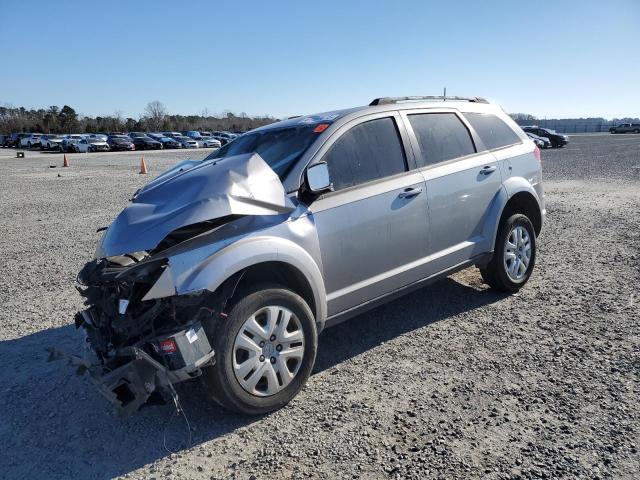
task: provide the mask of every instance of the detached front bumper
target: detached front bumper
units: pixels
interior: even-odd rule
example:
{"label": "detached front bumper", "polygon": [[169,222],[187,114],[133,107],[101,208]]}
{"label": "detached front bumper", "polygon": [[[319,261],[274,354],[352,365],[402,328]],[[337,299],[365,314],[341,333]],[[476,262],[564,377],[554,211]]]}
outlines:
{"label": "detached front bumper", "polygon": [[76,373],[82,375],[86,373],[102,395],[113,405],[120,416],[125,417],[132,414],[149,401],[151,396],[155,394],[164,400],[176,397],[174,384],[200,376],[203,368],[214,364],[215,354],[199,321],[186,329],[151,340],[147,340],[144,344],[118,349],[113,356],[102,362],[67,354],[58,350],[50,349],[49,361],[66,359],[70,365],[76,367]]}

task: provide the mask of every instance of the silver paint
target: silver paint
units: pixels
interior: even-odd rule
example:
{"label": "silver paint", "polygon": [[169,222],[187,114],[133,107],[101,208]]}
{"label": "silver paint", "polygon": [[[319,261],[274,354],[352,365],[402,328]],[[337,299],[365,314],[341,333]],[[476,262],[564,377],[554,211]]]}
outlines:
{"label": "silver paint", "polygon": [[[329,118],[332,122],[281,181],[258,155],[246,155],[213,161],[184,163],[165,173],[138,193],[134,202],[121,213],[108,230],[98,251],[98,257],[152,249],[171,231],[182,226],[235,214],[242,216],[158,254],[168,258],[168,267],[144,299],[192,294],[205,290],[214,291],[233,274],[262,262],[280,262],[296,269],[306,279],[313,296],[313,309],[320,330],[328,317],[336,318],[348,311],[493,252],[499,221],[506,203],[515,194],[525,192],[535,198],[544,219],[544,200],[540,166],[533,153],[534,145],[499,107],[489,104],[447,101],[384,105],[359,108],[284,121],[280,125],[319,121]],[[336,192],[329,192],[312,199],[298,194],[307,166],[321,162],[331,145],[350,128],[364,121],[388,116],[395,117],[406,153],[410,171]],[[491,112],[513,127],[522,142],[490,152],[461,115],[479,149],[477,154],[416,170],[417,144],[409,123],[404,120],[407,111]],[[402,194],[409,187],[419,192],[411,197]]]}

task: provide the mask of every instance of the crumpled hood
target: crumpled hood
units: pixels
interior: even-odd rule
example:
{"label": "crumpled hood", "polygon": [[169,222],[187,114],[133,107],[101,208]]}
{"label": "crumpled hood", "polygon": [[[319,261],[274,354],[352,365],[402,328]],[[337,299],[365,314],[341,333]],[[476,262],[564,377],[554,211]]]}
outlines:
{"label": "crumpled hood", "polygon": [[186,160],[169,169],[137,192],[131,204],[120,213],[105,233],[96,252],[96,258],[100,258],[153,249],[171,232],[182,227],[231,215],[278,215],[292,211],[295,207],[287,195],[278,176],[258,154],[252,153],[205,161]]}

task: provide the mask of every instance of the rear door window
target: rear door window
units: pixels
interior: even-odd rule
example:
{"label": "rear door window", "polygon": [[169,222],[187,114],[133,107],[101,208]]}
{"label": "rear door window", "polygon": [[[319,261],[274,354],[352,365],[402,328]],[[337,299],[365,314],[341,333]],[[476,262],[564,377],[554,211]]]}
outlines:
{"label": "rear door window", "polygon": [[408,115],[409,121],[414,132],[420,148],[420,154],[417,160],[419,167],[431,165],[468,155],[477,152],[468,130],[455,113],[426,113]]}
{"label": "rear door window", "polygon": [[407,170],[405,155],[397,127],[394,119],[388,117],[369,121],[356,125],[341,136],[331,147],[324,158],[328,166],[335,191],[396,174]]}
{"label": "rear door window", "polygon": [[[521,143],[521,139],[506,123],[496,116],[491,114],[473,113],[465,113],[464,115],[471,125],[475,130],[482,140],[487,149],[491,150],[519,143]],[[537,130],[536,135],[542,135]]]}

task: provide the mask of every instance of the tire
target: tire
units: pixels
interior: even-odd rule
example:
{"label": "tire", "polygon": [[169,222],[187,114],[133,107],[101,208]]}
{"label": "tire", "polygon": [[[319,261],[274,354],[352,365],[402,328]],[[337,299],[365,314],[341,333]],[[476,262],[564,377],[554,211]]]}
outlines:
{"label": "tire", "polygon": [[640,133],[640,130],[636,129],[632,132],[635,134],[636,134]]}
{"label": "tire", "polygon": [[[257,415],[274,411],[284,406],[295,397],[306,382],[314,365],[317,348],[317,334],[314,316],[309,306],[301,297],[289,290],[273,283],[254,288],[243,294],[230,310],[227,318],[218,322],[217,326],[212,323],[204,326],[215,353],[216,365],[204,369],[202,379],[212,399],[227,409],[244,414]],[[266,333],[259,335],[252,333],[249,328],[256,332],[255,326],[246,327],[252,316],[256,321],[251,325],[259,325]],[[284,318],[290,318],[278,338],[274,339]],[[283,368],[292,376],[287,384],[285,375]],[[292,352],[300,354],[301,358],[290,357]],[[270,329],[274,335],[267,338]],[[249,349],[244,349],[243,345],[249,345]],[[291,334],[288,327],[294,328]],[[284,357],[286,350],[290,355]],[[283,347],[282,351],[274,349]]]}
{"label": "tire", "polygon": [[[499,228],[496,238],[496,246],[492,258],[488,264],[480,270],[484,282],[494,289],[499,291],[512,293],[516,292],[526,284],[530,277],[535,265],[536,255],[536,240],[535,231],[531,222],[527,216],[520,214],[513,214],[503,221]],[[523,272],[518,269],[515,273],[511,273],[507,270],[517,259],[523,266],[525,262],[527,249],[524,240],[522,245],[513,242],[515,229],[519,232],[526,231],[528,237],[529,255],[529,260]],[[522,255],[508,262],[505,253],[508,242],[524,248],[515,249],[514,256]]]}

